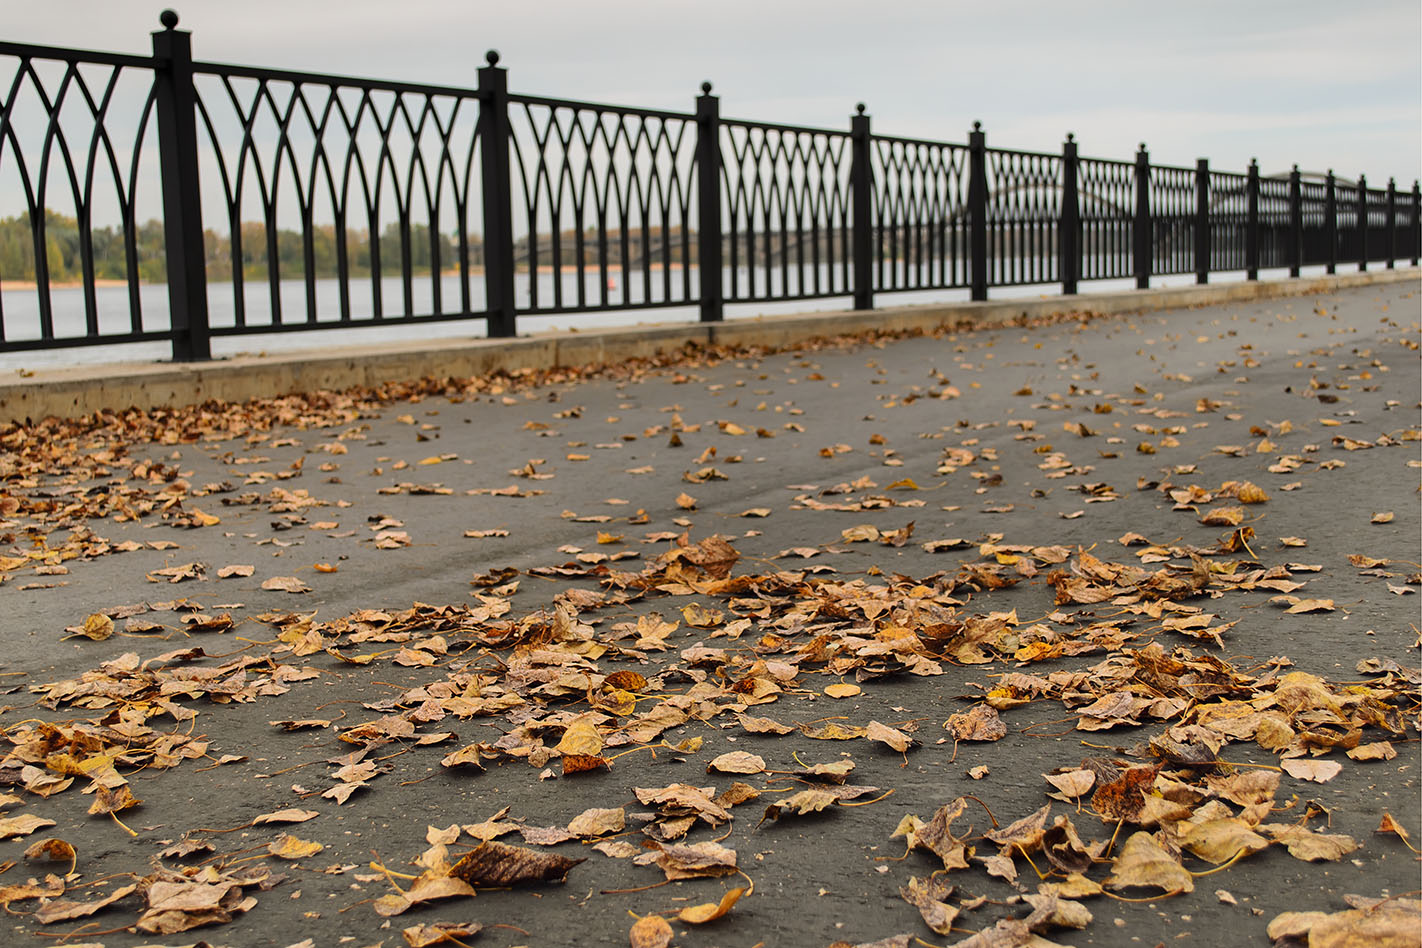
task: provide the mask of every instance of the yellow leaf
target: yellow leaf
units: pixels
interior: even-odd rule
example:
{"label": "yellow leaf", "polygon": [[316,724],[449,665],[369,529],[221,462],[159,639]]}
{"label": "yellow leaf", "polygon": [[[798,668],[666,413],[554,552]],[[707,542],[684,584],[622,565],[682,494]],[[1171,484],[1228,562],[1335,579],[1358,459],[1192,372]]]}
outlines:
{"label": "yellow leaf", "polygon": [[681,910],[678,915],[679,920],[692,924],[702,924],[722,917],[733,907],[746,890],[744,886],[729,891],[725,893],[719,903],[708,903],[688,907]]}
{"label": "yellow leaf", "polygon": [[304,840],[289,834],[282,834],[278,839],[269,844],[267,848],[269,853],[274,856],[282,859],[295,860],[312,857],[326,848],[319,842]]}
{"label": "yellow leaf", "polygon": [[565,731],[557,747],[559,753],[590,756],[600,755],[603,745],[603,740],[595,725],[585,717],[573,722]]}
{"label": "yellow leaf", "polygon": [[112,618],[101,613],[95,613],[87,617],[82,628],[82,634],[89,639],[96,641],[102,641],[113,635],[114,625]]}
{"label": "yellow leaf", "polygon": [[842,682],[830,685],[823,689],[823,693],[832,698],[841,699],[855,696],[860,694],[862,689],[858,686],[850,683]]}

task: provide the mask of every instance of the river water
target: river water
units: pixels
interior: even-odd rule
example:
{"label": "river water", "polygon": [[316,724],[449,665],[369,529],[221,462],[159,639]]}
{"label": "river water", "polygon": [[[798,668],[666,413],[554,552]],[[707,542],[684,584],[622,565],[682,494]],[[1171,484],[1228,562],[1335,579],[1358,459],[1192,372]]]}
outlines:
{"label": "river water", "polygon": [[[486,336],[484,319],[260,333],[212,338],[213,356],[322,349],[327,347]],[[161,361],[171,357],[167,341],[0,353],[0,372],[100,363]],[[518,316],[519,335],[556,330],[579,331],[644,324],[695,322],[700,316],[696,302],[647,309]],[[18,340],[39,338],[38,293],[32,288],[7,288],[0,284],[5,339]],[[726,318],[734,319],[786,313],[850,309],[851,296],[818,299],[727,304]],[[84,290],[64,286],[50,290],[55,336],[83,336],[85,323]],[[122,285],[96,288],[100,333],[121,333],[129,330],[129,288]],[[662,273],[653,270],[651,297],[645,296],[641,271],[634,271],[624,286],[622,273],[613,272],[607,288],[610,303],[662,301]],[[167,286],[143,283],[138,289],[144,329],[161,330],[168,326]],[[967,289],[882,292],[874,297],[878,307],[968,300]],[[235,295],[232,283],[209,284],[209,316],[214,326],[235,326]],[[272,307],[268,282],[261,280],[245,284],[247,325],[270,324]],[[280,301],[286,321],[305,319],[307,285],[300,279],[280,281]],[[317,320],[326,326],[339,320],[339,280],[316,280]],[[577,303],[577,273],[537,274],[540,305],[552,304],[555,279],[561,281],[565,306]],[[355,318],[372,313],[372,280],[359,278],[349,281],[350,307]],[[992,288],[991,299],[1055,296],[1060,292],[1059,284]],[[380,281],[386,317],[405,312],[403,284],[399,277]],[[411,313],[433,312],[433,280],[426,274],[413,280]],[[440,277],[443,311],[461,310],[462,281],[457,273]],[[1083,293],[1133,288],[1133,280],[1105,280],[1081,284]],[[475,273],[469,277],[470,309],[484,308],[483,277]],[[601,300],[601,277],[594,271],[583,278],[586,297],[593,304]],[[531,288],[526,272],[516,282],[517,304],[528,307]],[[1193,275],[1153,278],[1152,286],[1193,284]],[[768,275],[762,270],[756,273],[757,289],[764,293],[767,278],[778,292],[778,273]],[[672,271],[672,300],[681,299],[681,271]],[[1212,281],[1228,282],[1243,278],[1243,273],[1212,274]],[[743,293],[752,275],[744,268],[736,276]],[[829,285],[827,268],[821,268],[821,286]],[[694,271],[690,293],[698,293]]]}

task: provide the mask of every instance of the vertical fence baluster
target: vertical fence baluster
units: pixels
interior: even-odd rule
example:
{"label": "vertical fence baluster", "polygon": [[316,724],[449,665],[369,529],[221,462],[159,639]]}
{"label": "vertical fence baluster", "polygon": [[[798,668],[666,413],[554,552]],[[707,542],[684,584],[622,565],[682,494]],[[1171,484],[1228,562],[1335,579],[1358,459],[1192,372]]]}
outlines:
{"label": "vertical fence baluster", "polygon": [[478,69],[478,98],[480,105],[480,148],[483,196],[484,256],[488,333],[489,337],[513,337],[516,333],[514,246],[512,228],[512,186],[510,160],[510,129],[508,111],[507,69],[498,67],[499,53],[491,49],[486,54],[487,65]]}
{"label": "vertical fence baluster", "polygon": [[698,183],[698,261],[700,288],[700,318],[702,322],[718,322],[723,319],[724,310],[721,202],[721,167],[719,97],[711,95],[712,83],[703,81],[696,109],[697,135],[696,159]]}
{"label": "vertical fence baluster", "polygon": [[1259,173],[1257,159],[1252,158],[1248,170],[1246,189],[1247,210],[1246,214],[1245,259],[1248,280],[1257,280],[1259,267]]}
{"label": "vertical fence baluster", "polygon": [[1081,252],[1080,244],[1081,228],[1078,176],[1078,146],[1072,133],[1068,132],[1063,146],[1062,159],[1062,201],[1058,225],[1059,268],[1063,295],[1073,295],[1077,293],[1080,270]]}
{"label": "vertical fence baluster", "polygon": [[1298,165],[1294,164],[1290,173],[1288,187],[1288,196],[1290,220],[1289,271],[1291,277],[1299,277],[1303,259],[1303,234],[1301,176]]}
{"label": "vertical fence baluster", "polygon": [[863,103],[859,103],[851,120],[852,159],[850,177],[853,206],[853,273],[854,309],[859,310],[873,309],[873,231],[871,141],[871,122]]}
{"label": "vertical fence baluster", "polygon": [[1369,254],[1368,239],[1368,195],[1365,175],[1359,175],[1357,186],[1356,221],[1359,250],[1359,272],[1366,272]]}
{"label": "vertical fence baluster", "polygon": [[1395,179],[1389,178],[1387,190],[1387,209],[1386,222],[1388,237],[1388,253],[1386,269],[1394,269],[1397,252],[1396,227],[1396,194]]}
{"label": "vertical fence baluster", "polygon": [[197,146],[196,101],[193,73],[190,32],[177,30],[178,16],[173,10],[164,10],[159,18],[165,29],[152,33],[155,93],[164,215],[165,250],[173,360],[178,361],[207,360],[211,357]]}
{"label": "vertical fence baluster", "polygon": [[1152,268],[1153,239],[1150,207],[1150,173],[1149,154],[1143,141],[1135,157],[1135,206],[1132,236],[1133,267],[1137,288],[1148,289]]}
{"label": "vertical fence baluster", "polygon": [[1197,159],[1195,180],[1196,192],[1196,204],[1194,230],[1194,248],[1196,279],[1197,284],[1207,284],[1210,270],[1211,242],[1210,199],[1210,175],[1208,158]]}
{"label": "vertical fence baluster", "polygon": [[1418,265],[1418,253],[1422,248],[1422,186],[1418,186],[1418,182],[1412,181],[1412,266]]}
{"label": "vertical fence baluster", "polygon": [[1325,221],[1326,237],[1328,245],[1327,273],[1331,275],[1336,273],[1338,258],[1338,237],[1337,218],[1336,181],[1332,169],[1328,169],[1326,179],[1325,202]]}
{"label": "vertical fence baluster", "polygon": [[969,175],[968,202],[970,253],[970,296],[973,301],[987,300],[988,260],[986,217],[987,194],[985,133],[981,129],[981,121],[975,121],[969,137]]}

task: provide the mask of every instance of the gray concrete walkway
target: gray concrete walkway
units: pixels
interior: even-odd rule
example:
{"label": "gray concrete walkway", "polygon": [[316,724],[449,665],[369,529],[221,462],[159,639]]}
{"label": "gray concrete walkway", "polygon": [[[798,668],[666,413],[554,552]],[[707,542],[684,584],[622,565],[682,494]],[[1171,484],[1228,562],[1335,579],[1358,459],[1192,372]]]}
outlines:
{"label": "gray concrete walkway", "polygon": [[[1400,896],[1417,888],[1417,860],[1397,835],[1374,833],[1386,812],[1418,838],[1418,807],[1419,285],[1415,279],[1330,293],[1026,326],[837,343],[773,355],[726,349],[680,364],[471,382],[389,403],[338,395],[123,419],[83,430],[57,423],[6,432],[0,499],[4,777],[15,797],[4,814],[54,821],[31,832],[7,820],[0,885],[38,885],[8,896],[16,940],[77,931],[71,944],[420,945],[412,925],[474,921],[479,945],[627,945],[634,914],[666,913],[680,946],[820,946],[908,935],[939,946],[1020,917],[1075,868],[1111,894],[1080,900],[1093,919],[1080,931],[1032,919],[1054,943],[1267,945],[1266,926],[1282,911],[1343,911],[1345,895]],[[420,893],[459,889],[427,849],[443,840],[449,864],[502,829],[501,842],[586,861],[551,873],[567,879],[421,903]],[[899,893],[930,888],[932,872],[955,889],[937,899],[961,914],[938,934]],[[89,917],[41,910],[42,899],[93,901],[127,883],[140,887]],[[1179,872],[1152,888],[1122,858],[1153,846]],[[672,914],[751,884],[722,919],[697,926]],[[919,828],[914,852],[894,832],[971,795],[959,817]],[[76,857],[48,863],[25,850],[46,836],[72,843]],[[289,807],[319,814],[302,823],[252,823]],[[1022,818],[1052,810],[1008,834],[985,835]]]}

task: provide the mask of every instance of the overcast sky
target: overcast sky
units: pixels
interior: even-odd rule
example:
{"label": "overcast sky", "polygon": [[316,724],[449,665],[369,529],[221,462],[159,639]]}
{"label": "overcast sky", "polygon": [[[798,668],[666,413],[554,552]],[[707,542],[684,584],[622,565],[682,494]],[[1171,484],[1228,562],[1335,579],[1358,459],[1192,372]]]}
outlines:
{"label": "overcast sky", "polygon": [[[1422,164],[1422,5],[1416,0],[1371,0],[1357,5],[1325,0],[1197,0],[1167,4],[1153,0],[480,0],[180,0],[181,28],[191,30],[197,59],[472,86],[487,47],[500,50],[513,91],[690,111],[701,81],[712,80],[725,116],[842,127],[858,101],[865,102],[878,132],[963,142],[974,118],[982,120],[991,145],[1056,152],[1066,131],[1074,131],[1085,155],[1125,158],[1144,140],[1157,163],[1188,164],[1205,155],[1221,170],[1242,170],[1253,155],[1268,174],[1298,162],[1305,171],[1365,172],[1376,187],[1392,176],[1409,189]],[[6,40],[146,53],[163,4],[136,0],[0,0]]]}

